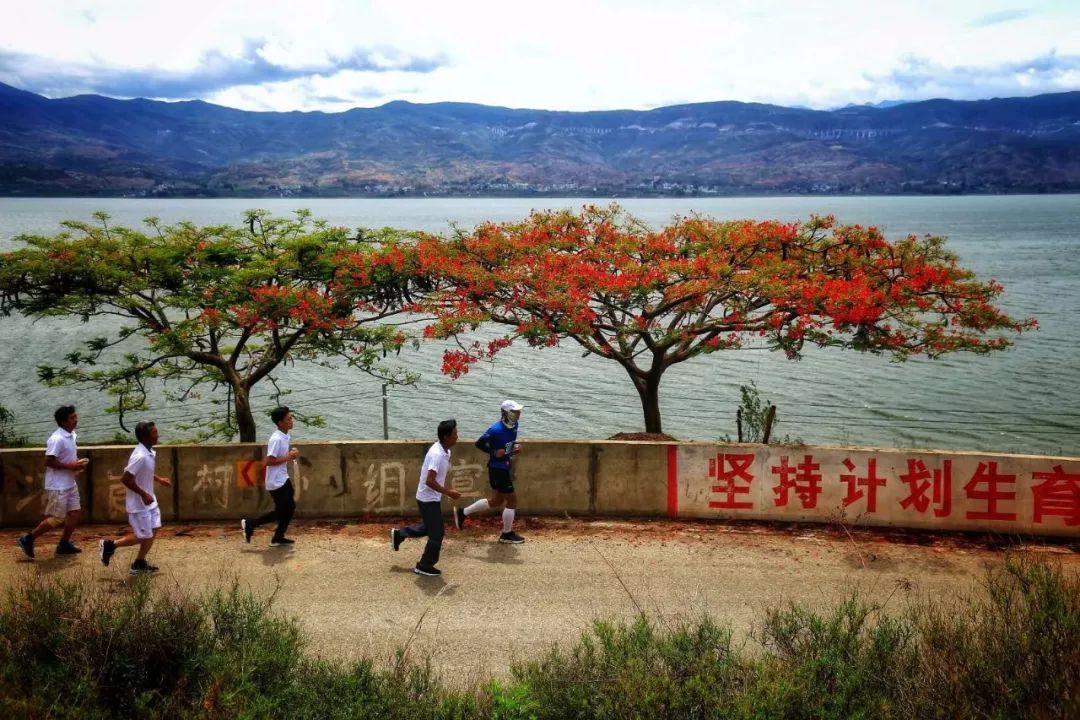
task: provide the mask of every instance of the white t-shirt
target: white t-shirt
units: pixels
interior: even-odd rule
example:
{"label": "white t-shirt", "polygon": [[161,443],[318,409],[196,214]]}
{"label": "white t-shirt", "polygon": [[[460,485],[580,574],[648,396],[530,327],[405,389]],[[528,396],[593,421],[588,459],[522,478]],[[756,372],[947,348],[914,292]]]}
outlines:
{"label": "white t-shirt", "polygon": [[[77,459],[76,433],[68,431],[61,427],[57,427],[47,441],[46,456],[52,456],[62,463],[74,463]],[[45,474],[45,490],[68,490],[76,487],[76,473],[71,470],[46,467]]]}
{"label": "white t-shirt", "polygon": [[[289,454],[291,437],[277,428],[269,438],[267,449],[267,456],[282,459]],[[287,462],[278,464],[266,466],[265,485],[268,491],[281,488],[288,479]]]}
{"label": "white t-shirt", "polygon": [[430,470],[434,469],[436,473],[436,481],[445,487],[446,478],[450,465],[450,451],[442,446],[440,442],[435,442],[426,453],[420,476],[420,480],[416,495],[417,500],[423,502],[437,502],[442,500],[442,494],[427,485],[427,478]]}
{"label": "white t-shirt", "polygon": [[156,466],[156,451],[150,449],[139,443],[131,453],[125,471],[133,476],[137,487],[151,495],[153,501],[149,504],[145,504],[140,495],[128,489],[126,493],[126,512],[131,513],[142,513],[158,507],[154,490],[154,477]]}

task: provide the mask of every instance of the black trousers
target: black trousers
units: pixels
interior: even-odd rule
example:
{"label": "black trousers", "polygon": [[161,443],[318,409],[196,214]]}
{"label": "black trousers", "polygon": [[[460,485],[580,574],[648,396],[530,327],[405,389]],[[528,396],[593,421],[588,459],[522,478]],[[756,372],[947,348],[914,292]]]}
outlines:
{"label": "black trousers", "polygon": [[260,517],[249,522],[253,528],[277,520],[277,528],[273,538],[283,538],[287,528],[293,516],[296,506],[293,485],[290,478],[278,489],[269,491],[274,503],[274,509]]}
{"label": "black trousers", "polygon": [[441,509],[441,501],[425,502],[417,501],[418,506],[422,521],[416,525],[400,528],[399,532],[402,537],[411,538],[427,537],[428,539],[419,564],[430,567],[435,566],[439,560],[444,533],[444,521]]}

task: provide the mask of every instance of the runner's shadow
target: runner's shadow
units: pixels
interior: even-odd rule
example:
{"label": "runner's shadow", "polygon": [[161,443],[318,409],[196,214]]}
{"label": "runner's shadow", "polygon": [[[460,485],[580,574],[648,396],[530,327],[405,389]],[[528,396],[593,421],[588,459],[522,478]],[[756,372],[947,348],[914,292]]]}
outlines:
{"label": "runner's shadow", "polygon": [[440,576],[432,577],[415,574],[411,567],[404,567],[395,565],[390,568],[390,573],[403,574],[414,574],[417,587],[427,595],[431,596],[444,595],[442,596],[454,595],[457,584],[452,584],[448,585],[444,577]]}
{"label": "runner's shadow", "polygon": [[486,556],[472,556],[477,559],[485,562],[510,565],[523,564],[525,561],[518,557],[519,551],[518,545],[495,542],[488,544]]}
{"label": "runner's shadow", "polygon": [[449,596],[455,594],[457,585],[455,584],[448,584],[445,578],[441,576],[434,577],[416,575],[416,586],[425,594],[432,597],[439,596]]}
{"label": "runner's shadow", "polygon": [[878,571],[895,569],[898,564],[896,560],[869,552],[861,552],[857,553],[849,553],[844,556],[845,563],[850,567],[857,569],[871,570]]}
{"label": "runner's shadow", "polygon": [[245,548],[240,550],[240,553],[257,555],[261,556],[262,562],[268,566],[272,566],[280,564],[287,561],[293,557],[293,552],[291,548],[273,547],[269,547],[261,549],[251,549]]}
{"label": "runner's shadow", "polygon": [[77,565],[77,555],[62,555],[38,561],[37,566],[41,574],[51,574],[59,572]]}
{"label": "runner's shadow", "polygon": [[107,590],[116,593],[131,591],[136,585],[142,582],[151,582],[153,578],[159,577],[161,572],[145,575],[132,575],[125,569],[120,571],[124,575],[114,575],[110,574],[98,576],[97,581],[105,586]]}

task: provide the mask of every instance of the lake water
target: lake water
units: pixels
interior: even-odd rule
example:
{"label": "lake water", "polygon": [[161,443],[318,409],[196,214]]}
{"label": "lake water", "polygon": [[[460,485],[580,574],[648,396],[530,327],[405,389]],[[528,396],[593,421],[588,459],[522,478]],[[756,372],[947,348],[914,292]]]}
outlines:
{"label": "lake water", "polygon": [[[1015,317],[1037,317],[1041,329],[1018,337],[1013,349],[984,357],[956,355],[935,361],[890,362],[887,357],[808,348],[802,361],[788,362],[782,354],[759,350],[723,352],[676,366],[666,373],[660,392],[665,431],[682,439],[714,439],[734,434],[740,386],[754,381],[763,397],[778,405],[778,434],[814,444],[845,444],[1080,455],[1080,362],[1077,353],[1080,318],[1080,196],[706,198],[621,200],[627,210],[659,227],[676,214],[698,212],[718,218],[805,219],[812,213],[835,213],[841,222],[879,225],[892,240],[910,233],[945,235],[963,265],[1006,285],[1000,304]],[[424,375],[417,387],[390,390],[389,433],[391,438],[429,438],[440,419],[457,417],[464,437],[474,437],[498,416],[498,402],[508,396],[523,402],[522,438],[599,438],[644,426],[636,394],[619,366],[582,353],[571,344],[541,351],[515,346],[456,382],[439,375],[441,347],[402,352],[399,363]],[[62,219],[87,219],[96,209],[108,212],[116,224],[136,225],[151,214],[167,222],[190,220],[200,224],[240,221],[243,210],[257,206],[282,215],[302,206],[335,224],[444,231],[453,223],[469,228],[482,221],[521,219],[534,207],[573,207],[606,199],[180,200],[122,199],[0,199],[0,248],[14,247],[19,232],[55,233]],[[109,399],[90,390],[45,388],[36,381],[35,366],[51,362],[95,332],[77,321],[40,321],[0,318],[1,403],[15,413],[19,431],[42,443],[52,427],[51,413],[58,404],[72,401],[80,408],[82,439],[108,439],[119,429],[115,417],[104,413]],[[296,427],[294,438],[382,438],[380,382],[359,373],[304,365],[279,372],[282,386],[295,390],[285,402],[328,420],[324,428]],[[184,435],[177,423],[196,420],[210,406],[204,397],[181,406],[163,403],[146,415],[159,421],[164,443]],[[261,438],[269,434],[269,421],[262,421]],[[260,407],[270,406],[265,387]]]}

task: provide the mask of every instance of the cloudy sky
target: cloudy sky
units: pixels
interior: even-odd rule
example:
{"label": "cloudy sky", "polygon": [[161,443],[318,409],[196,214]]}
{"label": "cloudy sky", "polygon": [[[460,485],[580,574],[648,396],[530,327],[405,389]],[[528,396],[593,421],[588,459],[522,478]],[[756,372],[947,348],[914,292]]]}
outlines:
{"label": "cloudy sky", "polygon": [[946,97],[962,100],[1080,90],[1080,0],[998,2],[994,0],[595,0],[293,0],[185,0],[181,3],[140,0],[1,0],[0,5],[0,81],[54,98],[89,92],[122,98],[197,99],[249,110],[342,110],[400,100],[419,102],[455,101],[556,110],[643,109],[690,102],[734,100],[829,108],[847,104]]}

